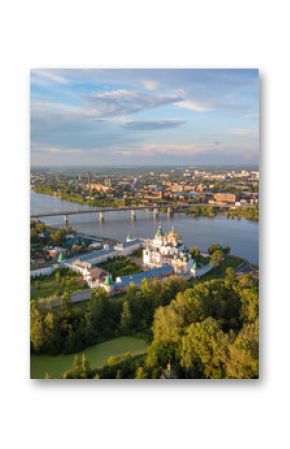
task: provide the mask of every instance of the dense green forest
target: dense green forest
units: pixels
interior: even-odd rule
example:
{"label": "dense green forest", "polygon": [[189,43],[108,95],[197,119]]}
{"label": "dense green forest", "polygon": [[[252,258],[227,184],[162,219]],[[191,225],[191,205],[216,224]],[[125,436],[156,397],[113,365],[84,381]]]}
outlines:
{"label": "dense green forest", "polygon": [[188,289],[188,283],[177,277],[171,277],[163,281],[154,280],[150,282],[144,279],[140,291],[132,284],[121,298],[110,298],[102,291],[95,292],[89,302],[80,306],[65,304],[60,308],[47,311],[39,310],[36,305],[32,305],[31,316],[31,351],[37,354],[56,354],[77,352],[92,344],[120,335],[141,335],[149,340],[150,344],[146,355],[133,357],[129,354],[118,357],[111,357],[102,369],[90,367],[85,357],[76,357],[72,369],[63,374],[63,378],[158,378],[162,377],[195,378],[258,378],[258,282],[248,275],[237,280],[233,268],[228,268],[225,278],[193,283],[192,287]]}

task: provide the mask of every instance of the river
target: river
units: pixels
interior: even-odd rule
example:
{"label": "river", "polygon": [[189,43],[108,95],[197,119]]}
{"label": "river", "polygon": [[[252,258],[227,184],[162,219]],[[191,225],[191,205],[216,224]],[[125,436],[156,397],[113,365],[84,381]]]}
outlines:
{"label": "river", "polygon": [[[198,217],[182,214],[176,214],[170,218],[165,214],[160,213],[158,218],[153,218],[153,211],[137,211],[137,217],[135,221],[131,220],[130,212],[125,211],[121,212],[105,212],[105,222],[100,224],[98,214],[85,214],[69,216],[69,224],[77,231],[97,236],[113,238],[124,241],[128,233],[135,237],[152,238],[158,225],[162,224],[164,231],[169,231],[173,225],[177,233],[182,235],[187,247],[198,246],[202,251],[206,251],[209,245],[214,242],[230,246],[232,254],[242,257],[255,264],[259,264],[259,224],[243,219],[231,219],[223,216],[211,217]],[[31,192],[31,213],[35,214],[43,212],[78,210],[90,209],[89,207],[77,204],[48,195]],[[57,227],[64,227],[64,220],[62,216],[46,217],[42,220]]]}

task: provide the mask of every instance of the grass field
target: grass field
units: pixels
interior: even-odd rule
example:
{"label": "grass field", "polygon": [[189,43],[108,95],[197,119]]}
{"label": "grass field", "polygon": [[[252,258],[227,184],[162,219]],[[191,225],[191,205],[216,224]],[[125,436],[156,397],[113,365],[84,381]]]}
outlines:
{"label": "grass field", "polygon": [[49,279],[45,280],[39,281],[39,286],[35,288],[35,281],[32,285],[31,294],[31,299],[33,300],[44,297],[47,297],[53,294],[59,287],[55,279]]}
{"label": "grass field", "polygon": [[[49,276],[51,277],[44,278],[40,280],[33,280],[31,283],[31,291],[30,296],[31,300],[38,300],[42,298],[46,298],[56,293],[56,292],[60,292],[66,288],[63,286],[59,285],[53,276]],[[75,291],[80,289],[80,285],[77,282],[80,276],[71,276],[70,279],[69,291]]]}
{"label": "grass field", "polygon": [[[79,353],[80,354],[85,353],[92,367],[102,367],[110,356],[120,355],[127,352],[130,352],[134,355],[141,354],[146,351],[147,343],[142,339],[130,337],[120,337],[90,347]],[[74,357],[77,354],[72,354],[68,355],[60,355],[56,356],[40,355],[31,355],[31,379],[40,379],[44,378],[45,373],[49,373],[50,377],[57,378],[61,376],[63,372],[71,368]]]}

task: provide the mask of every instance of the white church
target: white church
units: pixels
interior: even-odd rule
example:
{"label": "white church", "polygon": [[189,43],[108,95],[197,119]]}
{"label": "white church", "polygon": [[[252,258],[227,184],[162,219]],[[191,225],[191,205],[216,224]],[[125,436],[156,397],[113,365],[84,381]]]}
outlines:
{"label": "white church", "polygon": [[182,237],[175,232],[173,227],[169,233],[165,234],[164,233],[160,224],[157,230],[155,237],[151,240],[146,241],[144,250],[143,251],[143,265],[149,268],[159,267],[165,265],[170,265],[173,267],[175,274],[182,275],[185,277],[196,277],[197,273],[197,265],[184,245]]}

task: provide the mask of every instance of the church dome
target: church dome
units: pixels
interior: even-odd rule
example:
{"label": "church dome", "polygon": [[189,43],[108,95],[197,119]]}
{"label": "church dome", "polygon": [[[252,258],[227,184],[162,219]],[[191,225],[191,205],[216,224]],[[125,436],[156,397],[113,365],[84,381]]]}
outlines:
{"label": "church dome", "polygon": [[168,234],[168,237],[172,239],[177,239],[179,237],[178,234],[175,232],[174,225],[171,230]]}
{"label": "church dome", "polygon": [[159,225],[156,233],[156,237],[163,237],[164,235],[161,225]]}

